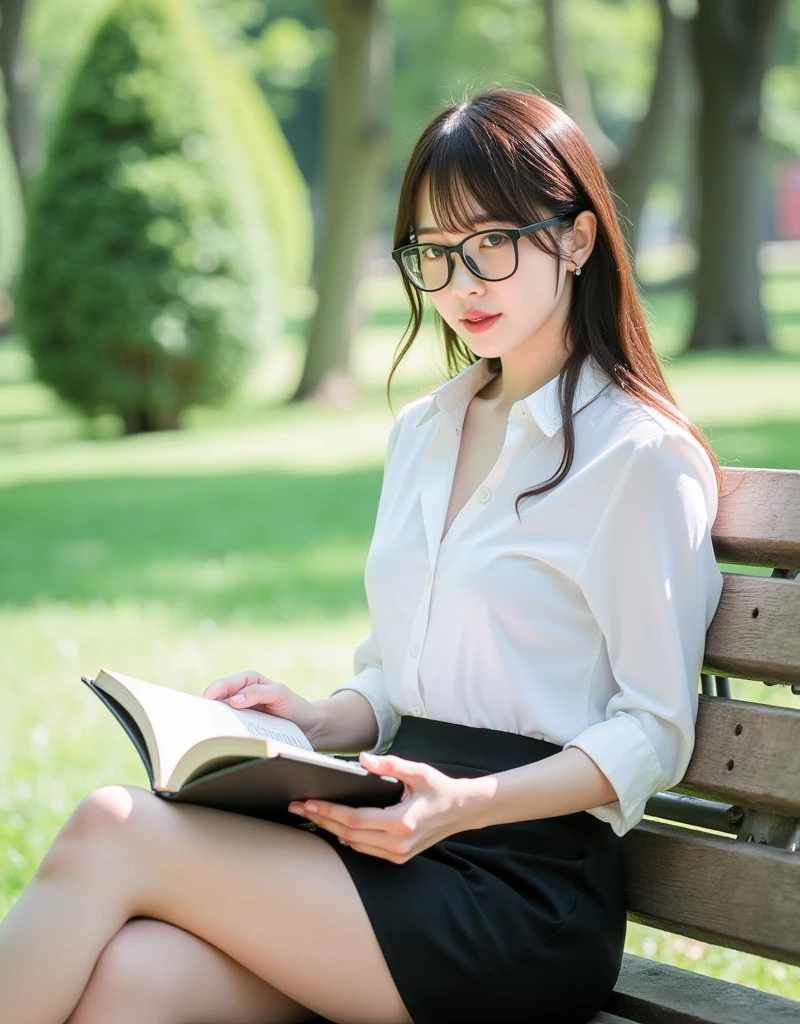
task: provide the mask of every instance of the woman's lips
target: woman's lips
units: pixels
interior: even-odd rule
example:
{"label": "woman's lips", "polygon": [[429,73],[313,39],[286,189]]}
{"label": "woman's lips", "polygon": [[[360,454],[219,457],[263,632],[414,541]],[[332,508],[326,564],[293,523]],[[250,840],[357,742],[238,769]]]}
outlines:
{"label": "woman's lips", "polygon": [[465,319],[462,321],[466,328],[471,333],[482,333],[490,329],[496,322],[502,314],[497,314],[478,320],[469,320]]}

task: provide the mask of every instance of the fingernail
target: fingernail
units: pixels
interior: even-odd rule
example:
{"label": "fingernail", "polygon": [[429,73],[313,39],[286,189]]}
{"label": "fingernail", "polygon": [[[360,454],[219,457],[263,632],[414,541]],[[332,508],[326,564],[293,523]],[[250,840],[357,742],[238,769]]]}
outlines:
{"label": "fingernail", "polygon": [[374,755],[366,753],[362,753],[362,756],[367,763],[373,765],[377,764],[378,758]]}
{"label": "fingernail", "polygon": [[230,699],[233,701],[239,703],[245,700],[245,699],[244,695],[240,694],[236,694]]}
{"label": "fingernail", "polygon": [[315,814],[318,810],[318,805],[312,802],[306,803],[305,808],[310,812]]}

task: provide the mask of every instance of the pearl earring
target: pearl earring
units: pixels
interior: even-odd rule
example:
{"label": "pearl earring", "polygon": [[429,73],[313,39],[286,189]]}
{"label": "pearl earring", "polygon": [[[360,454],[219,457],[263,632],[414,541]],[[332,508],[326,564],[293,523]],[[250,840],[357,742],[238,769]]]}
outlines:
{"label": "pearl earring", "polygon": [[581,274],[581,266],[576,263],[575,262],[574,271],[574,275],[576,276],[580,276]]}

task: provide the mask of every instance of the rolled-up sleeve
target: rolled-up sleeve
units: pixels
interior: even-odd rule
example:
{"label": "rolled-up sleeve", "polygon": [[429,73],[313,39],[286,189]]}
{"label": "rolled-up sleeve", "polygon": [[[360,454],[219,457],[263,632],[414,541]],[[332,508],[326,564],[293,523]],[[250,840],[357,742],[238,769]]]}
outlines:
{"label": "rolled-up sleeve", "polygon": [[[362,694],[370,703],[378,725],[378,736],[376,744],[366,752],[379,754],[388,749],[399,727],[400,715],[389,702],[380,649],[373,620],[371,615],[371,632],[355,647],[353,664],[354,675],[347,681],[334,689],[329,696],[342,690],[354,690]],[[403,413],[402,409],[391,429],[387,443],[381,495],[379,499],[376,521],[379,517],[389,468],[396,445]]]}
{"label": "rolled-up sleeve", "polygon": [[605,639],[611,671],[618,688],[607,703],[604,720],[593,723],[563,746],[583,749],[608,778],[619,799],[587,811],[610,825],[621,837],[641,820],[647,800],[655,793],[669,789],[682,780],[694,749],[699,677],[703,662],[706,632],[719,603],[723,580],[715,559],[710,532],[717,510],[717,487],[711,463],[703,448],[688,434],[667,432],[635,449],[627,461],[575,577]]}

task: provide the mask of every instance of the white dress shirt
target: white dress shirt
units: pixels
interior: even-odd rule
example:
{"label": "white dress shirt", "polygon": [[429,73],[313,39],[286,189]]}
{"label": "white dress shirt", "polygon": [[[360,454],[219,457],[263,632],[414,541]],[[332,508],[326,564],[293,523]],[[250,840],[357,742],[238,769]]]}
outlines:
{"label": "white dress shirt", "polygon": [[366,560],[364,579],[372,629],[354,651],[354,677],[334,690],[356,689],[372,704],[380,731],[373,753],[388,749],[403,714],[521,734],[584,750],[609,779],[619,799],[588,810],[622,836],[641,819],[647,799],[681,781],[692,755],[705,636],[720,599],[722,584],[709,533],[717,511],[717,485],[708,455],[687,429],[620,389],[591,357],[584,362],[574,401],[575,459],[568,475],[555,489],[520,503],[520,522],[513,507],[516,495],[547,480],[561,463],[563,430],[557,399],[558,376],[511,407],[503,447],[493,468],[459,513],[441,543],[467,405],[493,376],[486,359],[480,359],[429,395],[404,405],[391,429],[374,533]]}

